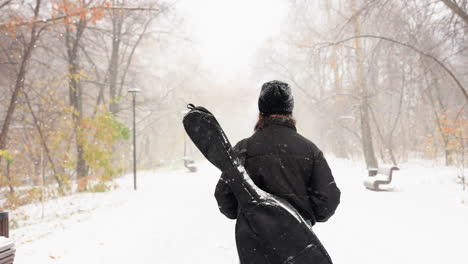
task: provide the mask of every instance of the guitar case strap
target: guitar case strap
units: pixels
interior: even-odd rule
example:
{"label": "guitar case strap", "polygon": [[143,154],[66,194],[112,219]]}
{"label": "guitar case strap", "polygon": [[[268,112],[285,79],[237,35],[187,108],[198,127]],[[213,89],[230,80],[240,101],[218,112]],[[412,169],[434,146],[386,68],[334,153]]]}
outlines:
{"label": "guitar case strap", "polygon": [[248,139],[243,139],[243,140],[239,142],[239,147],[238,158],[241,165],[244,167],[247,154]]}

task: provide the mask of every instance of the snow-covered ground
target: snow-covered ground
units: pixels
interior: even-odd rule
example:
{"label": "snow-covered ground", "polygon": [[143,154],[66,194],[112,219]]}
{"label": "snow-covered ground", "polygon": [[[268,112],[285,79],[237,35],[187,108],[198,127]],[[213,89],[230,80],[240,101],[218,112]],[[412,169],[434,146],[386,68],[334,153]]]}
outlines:
{"label": "snow-covered ground", "polygon": [[[93,194],[79,194],[21,208],[23,213],[34,216],[29,221],[19,221],[24,226],[11,231],[17,245],[16,264],[65,263],[156,263],[160,264],[207,263],[238,264],[234,236],[234,221],[225,218],[219,213],[213,195],[219,172],[207,162],[199,163],[199,173],[188,173],[183,170],[146,172],[140,172],[138,192],[133,192],[131,175],[119,180],[120,188],[112,192]],[[315,231],[337,264],[364,263],[372,264],[439,263],[468,264],[468,191],[462,193],[460,185],[454,183],[455,169],[432,167],[429,162],[414,161],[400,166],[401,170],[396,172],[392,192],[373,192],[363,189],[362,180],[366,173],[362,166],[350,161],[330,159],[331,166],[342,193],[342,202],[336,214],[328,223],[315,225]]]}

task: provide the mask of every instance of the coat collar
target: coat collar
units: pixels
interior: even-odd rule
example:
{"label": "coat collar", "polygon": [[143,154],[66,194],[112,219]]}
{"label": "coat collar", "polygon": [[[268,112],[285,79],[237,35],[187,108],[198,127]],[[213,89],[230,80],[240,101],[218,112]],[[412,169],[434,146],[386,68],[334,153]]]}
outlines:
{"label": "coat collar", "polygon": [[270,117],[265,120],[266,123],[265,128],[272,126],[282,126],[287,127],[294,130],[294,131],[298,131],[297,130],[295,126],[291,121],[290,119],[282,117],[273,117],[275,118]]}

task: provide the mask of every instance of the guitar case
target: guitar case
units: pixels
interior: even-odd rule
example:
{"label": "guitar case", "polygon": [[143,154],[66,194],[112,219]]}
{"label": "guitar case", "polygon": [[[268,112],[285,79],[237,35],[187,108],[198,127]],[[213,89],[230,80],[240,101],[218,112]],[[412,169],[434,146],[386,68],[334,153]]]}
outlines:
{"label": "guitar case", "polygon": [[233,149],[223,130],[212,113],[203,107],[188,104],[190,111],[184,116],[183,121],[184,128],[192,141],[207,159],[215,166],[226,174],[226,180],[237,199],[240,209],[237,217],[235,238],[239,257],[242,264],[327,264],[332,264],[330,257],[316,235],[312,232],[311,227],[289,203],[282,199],[266,192],[257,187],[251,179],[241,163],[239,156]]}

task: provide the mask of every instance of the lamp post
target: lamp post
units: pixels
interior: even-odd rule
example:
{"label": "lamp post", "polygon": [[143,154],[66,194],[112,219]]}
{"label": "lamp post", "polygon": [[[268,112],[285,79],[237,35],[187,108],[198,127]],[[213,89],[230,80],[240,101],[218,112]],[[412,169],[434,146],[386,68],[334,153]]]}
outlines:
{"label": "lamp post", "polygon": [[132,94],[132,98],[133,118],[133,166],[134,186],[134,190],[137,190],[137,175],[136,156],[136,111],[135,107],[136,103],[136,94],[141,90],[136,88],[130,88],[132,89],[128,89],[128,92]]}
{"label": "lamp post", "polygon": [[[186,134],[184,130],[183,138],[184,144],[183,157],[184,161],[184,165],[186,166],[187,154],[187,149],[186,138]],[[181,111],[182,116],[185,116],[189,111],[187,110],[183,110],[185,111]]]}
{"label": "lamp post", "polygon": [[[186,167],[189,171],[190,172],[195,172],[197,171],[197,167],[194,164],[194,160],[189,158],[187,155],[187,151],[188,149],[186,135],[185,130],[184,132],[183,138],[184,142],[184,150],[183,157],[184,167]],[[184,115],[188,113],[189,111],[187,110],[180,112]]]}

